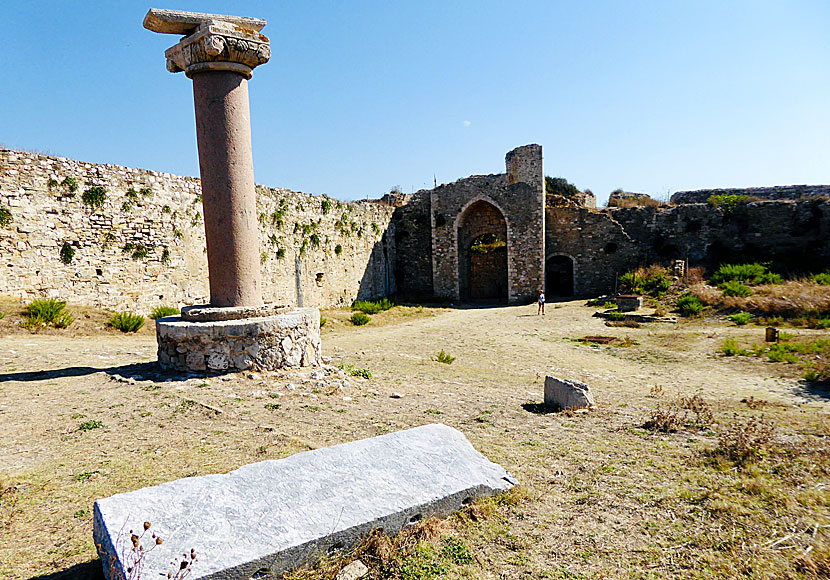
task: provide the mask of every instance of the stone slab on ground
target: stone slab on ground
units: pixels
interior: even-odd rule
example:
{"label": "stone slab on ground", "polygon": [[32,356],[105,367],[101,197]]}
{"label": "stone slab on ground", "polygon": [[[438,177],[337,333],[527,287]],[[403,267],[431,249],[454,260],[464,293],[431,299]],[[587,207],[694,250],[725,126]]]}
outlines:
{"label": "stone slab on ground", "polygon": [[[189,579],[248,580],[253,577],[276,576],[333,549],[346,549],[377,527],[391,533],[427,517],[448,515],[476,498],[507,490],[518,483],[509,473],[477,452],[459,431],[438,423],[367,439],[301,453],[287,458],[250,464],[226,474],[191,477],[98,500],[94,506],[94,537],[107,579],[112,580],[122,568],[123,544],[129,544],[129,529],[140,530],[146,520],[165,541],[146,555],[143,578],[157,578],[171,571],[169,562],[194,548],[198,556]],[[113,574],[108,563],[115,557]]]}
{"label": "stone slab on ground", "polygon": [[574,409],[587,408],[594,405],[594,400],[589,386],[583,383],[576,381],[571,381],[551,376],[546,376],[544,387],[544,401],[545,405],[558,409]]}

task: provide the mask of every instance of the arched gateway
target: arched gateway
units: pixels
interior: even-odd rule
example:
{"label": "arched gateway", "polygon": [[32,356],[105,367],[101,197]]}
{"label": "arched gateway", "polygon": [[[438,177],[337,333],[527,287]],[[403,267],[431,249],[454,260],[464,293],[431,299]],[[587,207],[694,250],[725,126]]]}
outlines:
{"label": "arched gateway", "polygon": [[465,301],[499,303],[506,303],[508,296],[508,268],[507,223],[501,211],[490,202],[479,200],[470,205],[459,218],[458,223],[459,287],[461,299]]}

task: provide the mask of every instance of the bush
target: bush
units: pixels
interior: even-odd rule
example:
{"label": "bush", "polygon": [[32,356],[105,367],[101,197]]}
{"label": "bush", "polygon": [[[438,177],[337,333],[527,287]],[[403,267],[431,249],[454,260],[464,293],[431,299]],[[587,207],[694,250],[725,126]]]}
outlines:
{"label": "bush", "polygon": [[772,423],[758,417],[752,417],[746,421],[741,421],[735,414],[733,421],[723,430],[718,434],[718,446],[716,453],[725,457],[740,465],[746,464],[760,457],[772,440],[774,428]]}
{"label": "bush", "polygon": [[751,295],[752,291],[749,287],[738,281],[734,280],[730,280],[719,286],[719,288],[725,296],[730,296],[745,297]]}
{"label": "bush", "polygon": [[738,313],[729,317],[732,322],[739,326],[748,324],[752,320],[753,316],[749,313],[742,311]]}
{"label": "bush", "polygon": [[375,301],[356,301],[352,306],[352,310],[363,312],[365,314],[374,314],[391,309],[396,305],[387,298],[383,298]]}
{"label": "bush", "polygon": [[75,253],[75,250],[72,245],[67,242],[63,242],[60,252],[60,261],[67,265],[71,263]]}
{"label": "bush", "polygon": [[740,354],[740,349],[737,343],[734,339],[726,339],[722,346],[722,351],[725,356],[734,356]]}
{"label": "bush", "polygon": [[93,209],[97,209],[103,206],[106,199],[106,191],[103,187],[95,186],[88,189],[83,193],[82,198],[84,204],[89,206]]}
{"label": "bush", "polygon": [[630,292],[636,294],[648,294],[657,297],[668,290],[671,286],[672,282],[669,270],[658,265],[652,265],[646,268],[641,267],[629,272],[622,274],[619,278],[620,285],[623,292]]}
{"label": "bush", "polygon": [[367,324],[370,320],[370,316],[369,316],[363,312],[355,312],[350,318],[351,323],[356,326],[361,326]]}
{"label": "bush", "polygon": [[707,202],[714,207],[722,208],[726,213],[730,213],[739,205],[748,203],[752,199],[746,195],[733,195],[727,194],[725,195],[713,195],[708,198]]}
{"label": "bush", "polygon": [[[810,281],[820,285],[830,285],[830,270],[821,273],[810,275]],[[0,219],[0,225],[2,225],[2,219]]]}
{"label": "bush", "polygon": [[702,312],[703,306],[702,302],[697,297],[690,294],[685,294],[679,298],[677,302],[677,306],[681,314],[688,317],[699,315]]}
{"label": "bush", "polygon": [[125,333],[136,332],[143,327],[145,320],[143,316],[129,312],[122,312],[115,315],[109,319],[108,324],[111,327]]}
{"label": "bush", "polygon": [[157,320],[157,319],[180,314],[180,309],[168,306],[158,306],[153,309],[150,314],[149,318],[153,320]]}
{"label": "bush", "polygon": [[0,227],[5,227],[9,225],[12,221],[12,214],[9,209],[4,207],[0,207]]}
{"label": "bush", "polygon": [[435,361],[446,364],[452,364],[456,358],[448,354],[441,350],[437,356],[431,358]]}
{"label": "bush", "polygon": [[341,255],[343,250],[342,245],[338,244],[337,244],[334,249],[336,255],[339,256]]}
{"label": "bush", "polygon": [[66,177],[61,183],[61,185],[66,187],[70,193],[74,193],[77,191],[78,187],[77,181],[71,177]]}
{"label": "bush", "polygon": [[66,302],[53,299],[44,299],[42,300],[36,300],[29,304],[23,311],[23,316],[27,319],[23,326],[27,328],[31,328],[51,325],[57,328],[66,328],[75,320],[69,313],[65,311]]}
{"label": "bush", "polygon": [[363,378],[368,379],[372,379],[372,372],[368,369],[362,368],[357,368],[351,365],[340,364],[339,368],[343,370],[350,376],[354,376]]}
{"label": "bush", "polygon": [[749,264],[721,264],[718,269],[711,278],[710,282],[720,287],[721,285],[733,280],[755,285],[766,284],[777,284],[781,283],[782,279],[780,275],[769,272],[769,264],[753,263]]}

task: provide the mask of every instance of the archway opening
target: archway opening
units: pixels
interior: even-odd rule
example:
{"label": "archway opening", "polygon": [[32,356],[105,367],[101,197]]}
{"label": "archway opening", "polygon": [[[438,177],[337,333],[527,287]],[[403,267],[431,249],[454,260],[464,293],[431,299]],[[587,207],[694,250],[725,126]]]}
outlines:
{"label": "archway opening", "polygon": [[574,292],[573,260],[566,256],[552,256],[546,260],[546,271],[545,275],[546,285],[545,292],[547,296],[573,296]]}
{"label": "archway opening", "polygon": [[506,220],[499,209],[486,201],[477,201],[467,208],[460,220],[458,231],[459,257],[459,284],[461,300],[471,302],[494,303],[506,303],[508,296],[508,252]]}

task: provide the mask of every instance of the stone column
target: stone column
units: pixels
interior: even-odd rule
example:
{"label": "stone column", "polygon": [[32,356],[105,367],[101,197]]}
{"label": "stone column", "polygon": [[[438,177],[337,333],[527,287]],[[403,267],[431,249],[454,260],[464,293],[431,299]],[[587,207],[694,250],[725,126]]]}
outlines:
{"label": "stone column", "polygon": [[184,72],[193,82],[196,123],[209,274],[210,307],[262,307],[257,213],[251,149],[250,119],[247,83],[255,67],[268,61],[270,57],[269,39],[258,32],[265,26],[265,21],[258,19],[151,9],[144,20],[145,28],[162,33],[184,34],[185,38],[165,52],[168,71]]}

